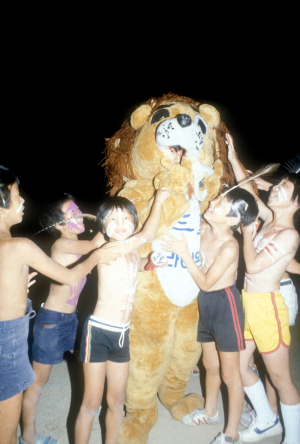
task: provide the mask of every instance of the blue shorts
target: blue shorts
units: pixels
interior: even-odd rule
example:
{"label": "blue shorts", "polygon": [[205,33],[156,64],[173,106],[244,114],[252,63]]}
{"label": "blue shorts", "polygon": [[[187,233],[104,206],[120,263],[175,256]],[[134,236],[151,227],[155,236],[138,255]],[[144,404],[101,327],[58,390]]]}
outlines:
{"label": "blue shorts", "polygon": [[84,363],[91,362],[106,362],[107,360],[118,363],[130,362],[129,343],[129,329],[130,321],[126,324],[122,324],[104,320],[104,319],[91,315],[87,319],[84,325],[80,348],[80,355],[79,360]]}
{"label": "blue shorts", "polygon": [[[34,339],[32,350],[33,360],[39,363],[51,365],[60,364],[63,360],[64,351],[74,350],[74,346],[76,337],[78,322],[76,309],[73,313],[63,313],[50,310],[44,308],[40,308],[35,321],[33,333]],[[55,327],[47,328],[43,327],[43,325],[48,325],[55,325]]]}
{"label": "blue shorts", "polygon": [[29,319],[35,316],[35,313],[32,309],[31,301],[28,298],[26,313],[23,317],[12,320],[0,322],[0,401],[4,401],[22,392],[32,384],[35,380],[36,376],[32,369],[28,355],[28,341]]}

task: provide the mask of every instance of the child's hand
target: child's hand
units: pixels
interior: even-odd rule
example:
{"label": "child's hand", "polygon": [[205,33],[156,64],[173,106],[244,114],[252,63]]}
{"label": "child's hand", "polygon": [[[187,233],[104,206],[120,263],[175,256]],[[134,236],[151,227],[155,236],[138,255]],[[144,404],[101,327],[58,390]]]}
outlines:
{"label": "child's hand", "polygon": [[266,191],[270,191],[269,190],[273,185],[272,183],[268,182],[260,177],[257,177],[254,181],[256,184],[258,188],[258,189]]}
{"label": "child's hand", "polygon": [[37,272],[33,272],[29,274],[28,275],[28,284],[27,293],[29,293],[29,287],[35,283],[37,281],[35,280],[32,281],[30,280],[38,274]]}
{"label": "child's hand", "polygon": [[161,189],[157,190],[155,197],[155,202],[163,203],[166,199],[170,197],[170,189],[166,187],[162,187]]}
{"label": "child's hand", "polygon": [[256,234],[256,228],[255,221],[254,223],[246,226],[241,226],[242,231],[243,235],[251,235],[251,238],[255,236]]}
{"label": "child's hand", "polygon": [[103,264],[110,265],[109,261],[115,261],[118,257],[122,256],[119,252],[118,254],[119,244],[116,242],[110,242],[112,243],[107,243],[105,244],[105,248],[100,248],[96,250],[98,257],[98,261]]}
{"label": "child's hand", "polygon": [[226,139],[225,142],[228,146],[228,160],[232,163],[233,160],[237,159],[237,155],[234,147],[233,140],[230,134],[226,133],[225,138]]}
{"label": "child's hand", "polygon": [[163,243],[159,244],[162,246],[163,250],[170,251],[176,254],[181,257],[185,254],[184,253],[188,252],[188,247],[187,242],[185,236],[181,233],[180,232],[182,240],[180,240],[175,237],[170,233],[166,234],[172,239],[163,238],[162,241],[165,243],[161,244]]}

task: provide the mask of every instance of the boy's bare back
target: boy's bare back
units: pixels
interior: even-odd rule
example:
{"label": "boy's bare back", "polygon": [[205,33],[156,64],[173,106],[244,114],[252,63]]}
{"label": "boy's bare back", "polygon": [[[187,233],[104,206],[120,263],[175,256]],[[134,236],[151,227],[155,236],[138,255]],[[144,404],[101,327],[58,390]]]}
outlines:
{"label": "boy's bare back", "polygon": [[27,304],[27,287],[29,267],[24,264],[24,255],[30,241],[20,238],[12,238],[5,235],[0,235],[0,287],[1,291],[0,304],[0,321],[16,319],[23,316],[25,312]]}

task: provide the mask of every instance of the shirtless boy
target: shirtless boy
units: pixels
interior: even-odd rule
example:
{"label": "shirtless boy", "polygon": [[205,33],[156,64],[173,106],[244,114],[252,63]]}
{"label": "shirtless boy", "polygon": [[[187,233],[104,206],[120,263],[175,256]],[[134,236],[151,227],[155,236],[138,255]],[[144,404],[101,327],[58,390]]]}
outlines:
{"label": "shirtless boy", "polygon": [[[41,389],[48,381],[52,366],[61,362],[65,351],[73,352],[78,323],[76,306],[81,292],[86,282],[85,276],[78,282],[74,282],[71,286],[52,283],[50,287],[50,292],[45,302],[36,317],[34,328],[34,339],[32,351],[33,357],[32,367],[37,379],[26,390],[23,397],[22,413],[23,433],[19,443],[34,444],[41,444],[48,443],[49,438],[38,435],[35,430],[35,420]],[[81,256],[101,246],[105,241],[102,233],[98,233],[91,241],[78,240],[78,235],[85,230],[83,219],[79,217],[82,214],[71,195],[64,194],[52,201],[41,218],[41,224],[44,229],[49,227],[48,232],[59,238],[54,243],[51,250],[51,258],[66,267],[75,264]],[[57,440],[52,438],[48,444],[57,444]],[[59,222],[68,219],[63,225]]]}
{"label": "shirtless boy", "polygon": [[[300,274],[300,264],[294,258],[289,265],[280,282],[280,291],[284,299],[288,309],[289,315],[289,322],[292,327],[295,323],[296,318],[298,311],[298,299],[295,287],[288,273]],[[278,416],[278,410],[276,390],[270,381],[268,377],[265,377],[265,386],[269,404],[274,413]],[[254,408],[243,413],[241,419],[241,424],[248,427],[256,415]],[[269,191],[273,187],[272,183],[268,182],[260,177],[253,179],[259,190]],[[250,367],[255,368],[254,363],[254,355],[250,363]],[[258,244],[261,239],[259,235],[255,237]]]}
{"label": "shirtless boy", "polygon": [[117,439],[123,416],[123,409],[125,397],[125,388],[128,377],[129,363],[129,324],[135,298],[137,279],[137,272],[143,271],[148,259],[140,257],[138,248],[154,239],[159,225],[161,208],[164,201],[169,195],[169,189],[163,188],[157,191],[150,215],[143,229],[132,237],[138,223],[136,209],[132,202],[122,197],[114,197],[107,200],[101,205],[97,216],[100,232],[106,235],[109,241],[106,245],[118,243],[121,247],[117,250],[124,255],[117,259],[112,268],[98,263],[98,299],[93,315],[89,316],[85,324],[80,349],[80,359],[83,363],[84,379],[85,384],[83,401],[75,426],[75,444],[88,444],[94,418],[102,401],[105,376],[107,380],[107,398],[108,410],[106,416],[106,444],[115,444]]}
{"label": "shirtless boy", "polygon": [[56,281],[66,285],[71,285],[75,282],[79,282],[99,261],[106,262],[117,257],[111,250],[97,250],[84,262],[76,266],[71,270],[67,269],[50,258],[30,240],[23,238],[11,238],[10,228],[22,221],[24,208],[24,199],[20,196],[18,186],[20,180],[8,169],[0,166],[0,430],[1,444],[15,444],[18,424],[21,410],[23,391],[35,381],[35,374],[32,369],[28,357],[28,346],[27,342],[29,318],[34,316],[35,312],[31,309],[31,301],[27,299],[27,292],[28,272],[30,267]]}
{"label": "shirtless boy", "polygon": [[[280,183],[272,188],[267,206],[256,196],[251,185],[247,183],[242,186],[254,195],[259,208],[259,216],[263,222],[261,230],[252,243],[252,227],[243,227],[244,245],[244,253],[247,270],[244,289],[242,296],[245,315],[245,328],[246,350],[241,353],[241,372],[245,392],[249,398],[257,414],[248,428],[242,432],[243,442],[256,442],[269,436],[274,436],[281,433],[282,429],[279,419],[269,406],[262,382],[248,365],[256,346],[261,354],[272,382],[278,391],[285,430],[285,436],[284,443],[291,444],[299,443],[300,429],[300,397],[290,375],[289,364],[289,348],[290,344],[289,317],[288,310],[280,291],[280,283],[281,279],[295,255],[299,246],[300,238],[295,228],[294,223],[300,212],[299,204],[300,188],[299,176],[287,172],[281,179]],[[231,137],[228,134],[228,158],[232,165],[237,181],[244,179],[244,174],[236,156]]]}
{"label": "shirtless boy", "polygon": [[220,372],[221,365],[223,382],[227,385],[229,401],[229,408],[228,423],[224,433],[218,435],[212,443],[241,443],[238,428],[242,412],[244,395],[239,365],[240,361],[240,353],[245,347],[243,334],[244,320],[242,305],[240,295],[234,284],[236,279],[239,253],[238,243],[231,233],[241,225],[251,224],[256,219],[258,212],[254,197],[244,190],[236,188],[212,201],[204,214],[205,221],[201,224],[200,241],[201,269],[199,269],[188,252],[186,240],[184,235],[180,241],[170,234],[171,240],[162,239],[167,243],[163,250],[171,251],[179,255],[200,289],[198,297],[200,315],[198,329],[198,341],[202,343],[203,355],[203,363],[206,370],[206,397],[205,408],[197,409],[182,418],[182,422],[187,425],[216,424],[221,422],[220,414],[217,410],[217,399],[221,383]]}

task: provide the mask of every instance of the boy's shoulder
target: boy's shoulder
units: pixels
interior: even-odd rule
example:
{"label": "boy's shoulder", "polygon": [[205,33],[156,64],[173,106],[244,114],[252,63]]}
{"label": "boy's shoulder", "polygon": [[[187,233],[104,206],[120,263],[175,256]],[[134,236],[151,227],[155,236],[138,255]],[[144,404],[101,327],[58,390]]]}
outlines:
{"label": "boy's shoulder", "polygon": [[234,251],[239,249],[239,245],[237,239],[232,235],[234,234],[230,233],[230,236],[225,240],[224,241],[220,247],[220,249],[225,250],[225,249],[229,251],[230,250],[234,250]]}
{"label": "boy's shoulder", "polygon": [[30,240],[26,238],[18,237],[8,237],[6,238],[1,238],[0,241],[0,247],[3,252],[8,255],[14,254],[16,253],[20,256],[24,252],[28,252],[35,244]]}
{"label": "boy's shoulder", "polygon": [[292,242],[300,238],[299,234],[295,227],[288,227],[284,226],[267,224],[268,225],[264,225],[257,235],[257,237],[273,238],[276,237],[279,239],[284,239],[290,242]]}

